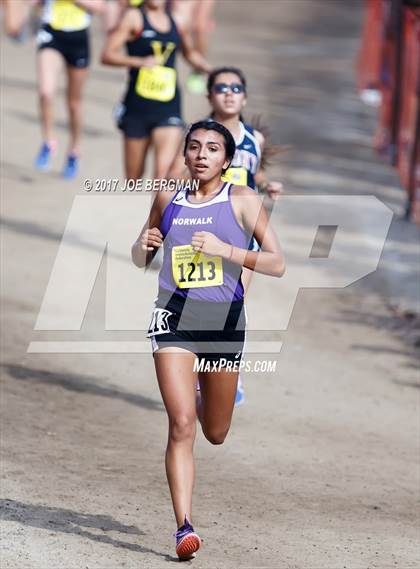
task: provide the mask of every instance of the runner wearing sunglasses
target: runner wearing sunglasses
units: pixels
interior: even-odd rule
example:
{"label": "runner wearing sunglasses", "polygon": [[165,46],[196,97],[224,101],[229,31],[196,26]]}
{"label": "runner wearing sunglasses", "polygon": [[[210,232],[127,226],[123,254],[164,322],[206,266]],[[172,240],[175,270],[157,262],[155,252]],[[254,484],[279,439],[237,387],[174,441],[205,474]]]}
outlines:
{"label": "runner wearing sunglasses", "polygon": [[[236,151],[233,159],[223,178],[225,180],[241,186],[247,186],[255,190],[257,187],[268,194],[273,199],[277,199],[282,192],[282,184],[268,179],[261,165],[261,160],[265,145],[265,137],[250,125],[245,123],[242,116],[242,111],[247,101],[247,88],[245,76],[240,69],[233,67],[222,67],[214,70],[209,74],[207,87],[208,91],[208,99],[212,108],[210,120],[214,120],[224,125],[232,134],[236,143]],[[181,178],[186,175],[184,159],[181,152],[178,152],[169,172],[169,178]],[[235,405],[241,405],[244,400],[244,386],[240,376],[238,383]],[[244,269],[242,280],[246,291],[253,273]],[[258,243],[253,239],[249,247],[254,250],[258,250]]]}
{"label": "runner wearing sunglasses", "polygon": [[80,143],[82,118],[81,105],[83,89],[86,81],[90,59],[89,40],[89,29],[92,13],[101,14],[105,9],[105,4],[103,0],[45,0],[43,3],[42,26],[37,35],[38,54],[37,63],[38,90],[43,142],[40,150],[35,160],[35,167],[40,170],[47,170],[50,166],[52,156],[56,149],[57,145],[53,132],[53,102],[57,91],[59,73],[64,64],[66,69],[67,79],[67,104],[69,116],[70,136],[70,144],[64,169],[63,176],[68,179],[74,178],[77,174],[79,166]]}
{"label": "runner wearing sunglasses", "polygon": [[[181,115],[181,100],[175,65],[176,55],[180,49],[186,60],[195,68],[206,73],[210,71],[210,66],[202,56],[192,48],[189,37],[180,23],[175,21],[166,9],[164,0],[145,0],[139,8],[131,8],[126,11],[119,24],[109,35],[102,56],[102,62],[109,65],[127,67],[129,71],[129,79],[127,91],[118,113],[118,126],[123,132],[126,177],[130,179],[142,178],[146,156],[149,146],[153,146],[155,150],[154,178],[163,178],[166,174],[182,138],[183,121]],[[120,53],[125,43],[128,55]]]}
{"label": "runner wearing sunglasses", "polygon": [[[261,190],[274,200],[282,193],[282,184],[268,179],[261,162],[266,146],[266,140],[262,133],[255,129],[251,125],[244,122],[242,112],[247,102],[247,89],[246,78],[240,69],[233,67],[222,67],[214,70],[209,74],[207,87],[208,99],[212,109],[210,119],[219,122],[229,129],[235,140],[237,150],[231,164],[224,178],[238,185],[242,185]],[[186,174],[185,163],[180,146],[177,154],[171,166],[169,173],[170,178],[183,178]]]}
{"label": "runner wearing sunglasses", "polygon": [[269,195],[272,199],[276,199],[282,192],[282,184],[268,179],[261,164],[261,160],[266,144],[265,138],[262,133],[255,129],[251,125],[244,122],[242,112],[247,102],[247,85],[245,76],[240,69],[233,67],[222,67],[214,70],[209,76],[207,87],[208,99],[212,108],[211,118],[227,127],[233,135],[237,145],[237,151],[226,175],[226,179],[238,185],[246,185],[254,189],[258,188]]}
{"label": "runner wearing sunglasses", "polygon": [[[169,431],[166,455],[166,469],[178,530],[176,534],[176,551],[180,559],[188,559],[199,549],[201,541],[192,526],[192,494],[194,482],[194,464],[193,449],[198,415],[204,435],[214,445],[222,444],[230,428],[245,332],[245,318],[243,306],[244,289],[241,280],[242,267],[280,278],[284,271],[284,259],[267,215],[258,196],[250,188],[236,186],[221,180],[237,149],[232,136],[223,125],[210,121],[202,121],[191,126],[185,140],[184,157],[191,178],[198,181],[198,189],[192,191],[160,192],[154,200],[149,218],[132,249],[133,262],[140,268],[149,265],[158,249],[163,246],[164,256],[159,276],[159,292],[148,335],[151,339],[158,382],[169,420]],[[259,252],[247,250],[253,234],[262,248]],[[212,364],[211,371],[199,371],[195,365],[198,361]],[[202,388],[197,408],[195,395],[197,380]]]}

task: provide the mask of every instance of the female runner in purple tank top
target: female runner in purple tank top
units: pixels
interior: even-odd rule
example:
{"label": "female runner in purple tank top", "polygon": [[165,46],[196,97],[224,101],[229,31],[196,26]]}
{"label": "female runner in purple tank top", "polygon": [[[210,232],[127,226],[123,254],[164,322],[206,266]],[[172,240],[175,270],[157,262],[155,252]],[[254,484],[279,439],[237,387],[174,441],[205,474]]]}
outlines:
{"label": "female runner in purple tank top", "polygon": [[[202,542],[191,524],[194,475],[193,449],[198,416],[204,436],[214,445],[222,444],[230,428],[245,334],[245,319],[243,307],[244,290],[241,280],[242,267],[280,278],[286,267],[278,241],[259,198],[249,187],[236,186],[221,180],[235,153],[235,142],[229,131],[220,123],[204,121],[192,125],[186,137],[184,155],[192,179],[197,185],[194,191],[185,189],[176,193],[164,191],[158,193],[145,226],[132,249],[133,262],[140,267],[149,265],[158,249],[163,246],[164,258],[159,277],[159,292],[148,335],[151,339],[158,382],[169,420],[169,433],[166,454],[166,469],[178,530],[176,534],[176,552],[180,559],[192,558]],[[254,236],[261,247],[261,251],[250,251],[247,246]],[[200,397],[196,400],[197,379],[200,384]]]}

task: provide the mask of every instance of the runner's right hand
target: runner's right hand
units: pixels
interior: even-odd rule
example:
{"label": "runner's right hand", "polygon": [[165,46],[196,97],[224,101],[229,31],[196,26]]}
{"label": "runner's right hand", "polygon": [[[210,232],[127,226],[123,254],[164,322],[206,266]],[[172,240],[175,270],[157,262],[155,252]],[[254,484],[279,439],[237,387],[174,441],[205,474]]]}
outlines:
{"label": "runner's right hand", "polygon": [[138,67],[152,67],[158,65],[159,63],[158,59],[154,56],[147,56],[143,57],[140,57],[136,58],[138,61]]}
{"label": "runner's right hand", "polygon": [[150,229],[145,230],[142,235],[140,240],[141,246],[143,251],[152,251],[156,248],[162,247],[163,241],[163,236],[158,228],[155,227]]}

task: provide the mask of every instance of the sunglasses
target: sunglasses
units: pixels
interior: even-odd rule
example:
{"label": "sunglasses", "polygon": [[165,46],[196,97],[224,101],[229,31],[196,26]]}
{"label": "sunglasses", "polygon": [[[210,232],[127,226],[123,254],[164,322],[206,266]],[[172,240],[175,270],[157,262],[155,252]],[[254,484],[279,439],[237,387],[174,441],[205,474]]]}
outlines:
{"label": "sunglasses", "polygon": [[245,91],[244,85],[237,83],[228,84],[224,83],[216,83],[213,87],[213,91],[217,94],[225,94],[229,92],[229,89],[232,93],[237,94],[244,93]]}

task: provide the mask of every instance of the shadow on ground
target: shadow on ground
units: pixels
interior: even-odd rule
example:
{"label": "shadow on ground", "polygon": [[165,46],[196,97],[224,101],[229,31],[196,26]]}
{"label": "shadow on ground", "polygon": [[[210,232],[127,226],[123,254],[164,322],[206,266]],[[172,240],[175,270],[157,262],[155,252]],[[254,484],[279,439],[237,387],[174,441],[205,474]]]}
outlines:
{"label": "shadow on ground", "polygon": [[[105,250],[105,244],[101,247],[84,240],[83,238],[75,233],[67,232],[66,234],[53,231],[47,228],[43,225],[32,221],[24,221],[2,217],[1,222],[3,227],[18,234],[35,237],[49,241],[62,242],[65,234],[65,242],[73,246],[82,248],[85,250],[96,251],[103,254]],[[107,250],[106,254],[111,258],[117,259],[131,264],[130,254],[129,250],[125,256],[118,253],[112,253]]]}
{"label": "shadow on ground", "polygon": [[97,384],[88,376],[66,373],[54,372],[6,363],[0,366],[8,375],[14,379],[26,381],[32,381],[43,384],[59,386],[69,391],[84,393],[117,399],[148,410],[157,411],[163,411],[163,407],[161,403],[150,398],[137,394],[120,391],[112,387],[105,387]]}
{"label": "shadow on ground", "polygon": [[[418,369],[420,354],[420,335],[419,331],[420,317],[409,312],[401,314],[397,311],[391,309],[388,314],[371,312],[364,310],[348,310],[340,310],[340,316],[335,320],[339,322],[344,322],[348,325],[362,325],[368,328],[383,330],[388,330],[401,338],[405,345],[400,349],[391,348],[385,345],[352,344],[351,348],[354,350],[366,351],[375,354],[391,354],[405,358],[405,367],[409,368]],[[420,384],[412,383],[397,383],[413,387],[420,387]]]}
{"label": "shadow on ground", "polygon": [[77,535],[93,541],[133,551],[139,553],[149,553],[163,558],[168,561],[178,560],[169,555],[135,544],[113,538],[108,535],[93,533],[84,528],[99,530],[103,532],[117,532],[127,535],[145,535],[142,531],[135,526],[128,526],[121,523],[109,516],[104,515],[88,514],[81,513],[70,510],[37,504],[27,504],[9,499],[0,500],[0,519],[4,521],[15,522],[28,526],[58,532]]}

